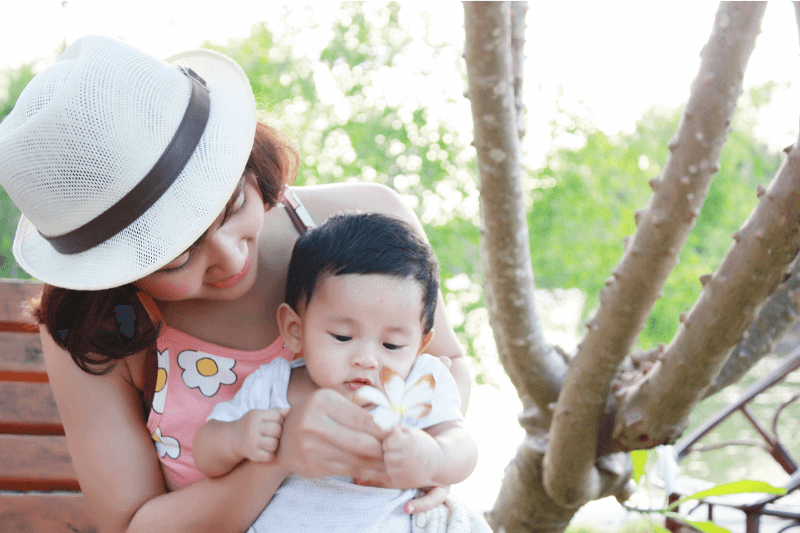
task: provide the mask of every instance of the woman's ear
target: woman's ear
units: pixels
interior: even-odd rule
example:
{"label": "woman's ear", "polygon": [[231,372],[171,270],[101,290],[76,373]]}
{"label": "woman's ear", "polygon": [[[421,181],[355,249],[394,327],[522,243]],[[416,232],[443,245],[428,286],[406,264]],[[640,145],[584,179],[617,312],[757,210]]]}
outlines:
{"label": "woman's ear", "polygon": [[302,339],[302,319],[288,304],[282,303],[279,307],[277,313],[277,321],[280,334],[287,349],[295,354],[301,353],[303,344]]}

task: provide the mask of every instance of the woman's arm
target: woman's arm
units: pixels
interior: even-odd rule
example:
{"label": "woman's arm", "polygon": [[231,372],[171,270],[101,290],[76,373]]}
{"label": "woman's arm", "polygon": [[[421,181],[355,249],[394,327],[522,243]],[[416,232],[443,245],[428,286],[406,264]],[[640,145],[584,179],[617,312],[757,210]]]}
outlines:
{"label": "woman's arm", "polygon": [[57,346],[43,326],[41,336],[45,360],[50,382],[59,410],[76,475],[95,522],[101,532],[106,533],[167,531],[178,532],[191,531],[244,532],[264,508],[286,475],[281,465],[245,462],[221,479],[204,479],[184,489],[167,494],[154,446],[145,424],[140,395],[126,361],[118,363],[112,371],[102,376],[94,376],[81,371],[66,352]]}

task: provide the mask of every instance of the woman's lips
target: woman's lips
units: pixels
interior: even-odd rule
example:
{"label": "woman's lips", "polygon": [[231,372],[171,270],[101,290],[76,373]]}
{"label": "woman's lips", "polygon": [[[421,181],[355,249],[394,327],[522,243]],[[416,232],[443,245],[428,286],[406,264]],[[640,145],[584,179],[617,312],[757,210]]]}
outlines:
{"label": "woman's lips", "polygon": [[237,274],[216,282],[209,284],[213,287],[219,289],[226,289],[234,286],[240,282],[248,273],[250,269],[250,258],[248,257],[242,271]]}

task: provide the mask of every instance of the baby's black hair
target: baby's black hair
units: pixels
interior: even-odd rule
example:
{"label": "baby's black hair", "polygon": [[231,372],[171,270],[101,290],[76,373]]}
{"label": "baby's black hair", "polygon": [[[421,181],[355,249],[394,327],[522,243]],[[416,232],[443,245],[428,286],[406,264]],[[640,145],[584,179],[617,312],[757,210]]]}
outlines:
{"label": "baby's black hair", "polygon": [[423,310],[421,320],[425,334],[432,330],[439,285],[438,261],[430,246],[406,222],[390,216],[372,213],[344,213],[331,216],[319,227],[311,229],[299,238],[294,247],[288,271],[285,302],[298,313],[299,307],[310,302],[318,281],[325,275],[366,274],[377,274],[404,279],[415,279],[423,289]]}

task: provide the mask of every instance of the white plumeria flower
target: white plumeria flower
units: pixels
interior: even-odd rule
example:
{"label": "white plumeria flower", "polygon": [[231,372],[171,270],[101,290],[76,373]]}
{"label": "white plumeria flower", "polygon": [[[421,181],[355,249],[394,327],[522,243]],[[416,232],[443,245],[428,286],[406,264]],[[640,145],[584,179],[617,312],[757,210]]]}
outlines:
{"label": "white plumeria flower", "polygon": [[421,377],[414,385],[407,389],[405,381],[395,372],[385,367],[381,370],[380,378],[385,394],[375,387],[367,386],[359,388],[356,392],[356,398],[378,406],[372,413],[375,423],[384,430],[390,429],[405,419],[418,419],[427,415],[431,409],[431,403],[435,386],[435,379],[430,373]]}

